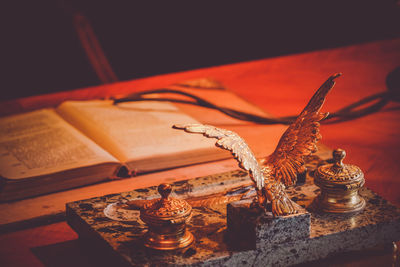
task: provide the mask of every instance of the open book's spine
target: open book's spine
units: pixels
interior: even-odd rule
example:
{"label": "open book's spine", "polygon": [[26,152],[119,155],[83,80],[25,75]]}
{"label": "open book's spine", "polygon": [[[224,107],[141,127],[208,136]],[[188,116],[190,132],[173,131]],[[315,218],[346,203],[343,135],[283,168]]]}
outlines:
{"label": "open book's spine", "polygon": [[120,167],[116,168],[116,169],[113,174],[108,178],[111,180],[118,180],[131,177],[134,176],[126,164],[122,164]]}

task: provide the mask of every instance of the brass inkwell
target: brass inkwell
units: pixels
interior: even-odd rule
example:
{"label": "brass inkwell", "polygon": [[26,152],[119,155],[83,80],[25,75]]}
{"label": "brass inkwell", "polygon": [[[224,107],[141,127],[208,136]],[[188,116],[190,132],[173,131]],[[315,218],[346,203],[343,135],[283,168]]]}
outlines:
{"label": "brass inkwell", "polygon": [[185,200],[173,198],[169,196],[172,190],[171,184],[162,184],[158,186],[158,191],[161,196],[161,199],[151,200],[142,206],[140,213],[140,217],[148,226],[148,231],[144,236],[144,245],[147,247],[159,250],[171,250],[183,248],[189,246],[194,241],[194,237],[186,228],[186,224],[191,218],[192,212],[192,208]]}
{"label": "brass inkwell", "polygon": [[314,202],[315,207],[321,211],[331,213],[352,213],[360,211],[365,207],[365,200],[360,196],[358,192],[365,182],[364,175],[360,168],[354,165],[344,164],[343,161],[346,155],[345,151],[341,149],[337,149],[333,151],[334,163],[321,166],[316,170],[314,183],[321,188],[321,192],[317,197]]}

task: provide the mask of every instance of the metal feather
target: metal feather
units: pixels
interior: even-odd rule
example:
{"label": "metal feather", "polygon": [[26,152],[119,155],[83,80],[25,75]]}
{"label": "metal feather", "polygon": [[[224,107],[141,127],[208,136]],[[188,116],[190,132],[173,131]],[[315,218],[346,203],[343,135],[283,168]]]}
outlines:
{"label": "metal feather", "polygon": [[264,179],[263,174],[256,158],[251,150],[247,144],[239,135],[234,132],[227,130],[208,125],[196,124],[192,124],[180,125],[178,124],[173,126],[173,128],[178,129],[182,129],[190,133],[198,133],[202,134],[207,137],[219,139],[217,140],[216,145],[227,150],[229,150],[238,161],[240,167],[249,172],[251,178],[256,185],[257,189],[261,190],[264,186]]}

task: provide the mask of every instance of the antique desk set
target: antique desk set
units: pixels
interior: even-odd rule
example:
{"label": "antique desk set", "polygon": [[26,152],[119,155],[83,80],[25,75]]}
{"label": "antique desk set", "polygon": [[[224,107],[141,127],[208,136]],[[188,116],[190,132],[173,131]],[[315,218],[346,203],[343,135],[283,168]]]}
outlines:
{"label": "antique desk set", "polygon": [[282,136],[274,152],[259,162],[242,138],[233,132],[202,124],[174,125],[176,129],[217,139],[216,145],[232,152],[243,171],[235,171],[146,188],[69,203],[66,208],[68,223],[79,235],[82,240],[115,260],[116,264],[128,266],[163,266],[167,265],[222,266],[287,266],[320,259],[340,253],[361,250],[390,244],[400,239],[400,210],[364,186],[364,176],[359,167],[342,162],[347,152],[340,149],[334,150],[332,158],[323,158],[317,151],[316,144],[320,138],[319,122],[329,114],[319,112],[327,94],[334,85],[339,74],[332,76],[321,86],[295,121]]}

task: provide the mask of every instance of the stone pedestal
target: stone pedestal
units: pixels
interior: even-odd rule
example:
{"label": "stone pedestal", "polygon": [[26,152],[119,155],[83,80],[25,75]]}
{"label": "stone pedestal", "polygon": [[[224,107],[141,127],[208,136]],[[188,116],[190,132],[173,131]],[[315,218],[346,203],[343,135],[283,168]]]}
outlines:
{"label": "stone pedestal", "polygon": [[[226,203],[222,201],[209,201],[204,205],[193,206],[192,218],[187,227],[195,237],[194,243],[185,249],[164,252],[146,248],[143,244],[143,236],[147,230],[144,224],[140,220],[138,211],[127,210],[131,219],[125,221],[123,212],[110,216],[109,211],[115,208],[116,203],[122,203],[127,200],[150,198],[157,196],[156,187],[153,187],[79,201],[67,204],[67,221],[80,237],[99,249],[99,255],[109,254],[116,262],[131,266],[287,266],[320,259],[340,253],[366,249],[400,240],[400,210],[368,189],[363,187],[359,192],[367,203],[364,210],[352,216],[319,213],[308,208],[320,190],[308,179],[305,184],[288,190],[288,195],[304,208],[299,214],[276,218],[256,210],[249,209],[250,200]],[[219,189],[228,200],[245,199],[256,192],[249,191],[249,178],[242,172],[232,172],[175,183],[174,187],[175,197],[190,199],[208,192],[215,194]]]}

